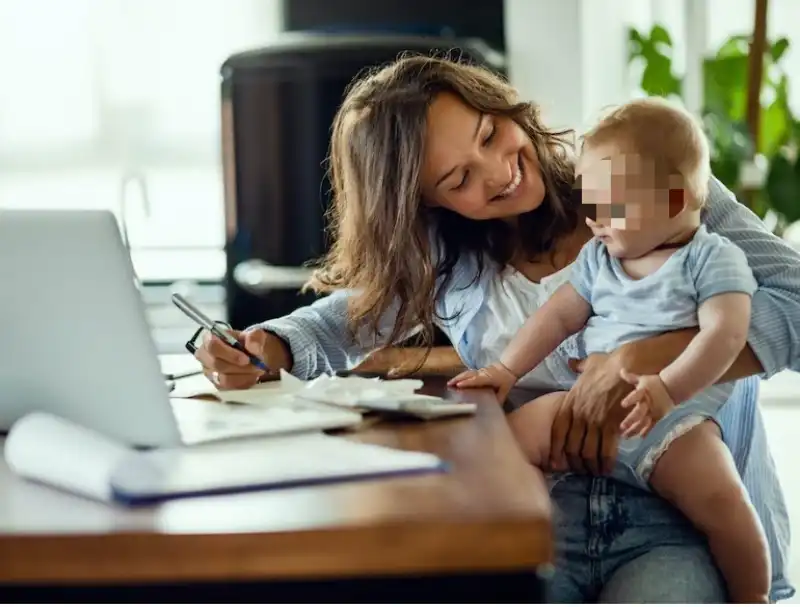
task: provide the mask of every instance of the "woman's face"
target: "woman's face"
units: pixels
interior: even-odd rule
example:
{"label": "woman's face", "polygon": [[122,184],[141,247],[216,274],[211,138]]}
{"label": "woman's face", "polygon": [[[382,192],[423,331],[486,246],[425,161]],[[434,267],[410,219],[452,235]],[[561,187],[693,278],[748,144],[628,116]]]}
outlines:
{"label": "woman's face", "polygon": [[442,93],[432,102],[428,110],[426,139],[421,181],[422,194],[427,204],[444,207],[470,219],[480,220],[508,218],[533,210],[540,206],[544,198],[545,190],[537,157],[531,141],[517,123],[508,118],[479,113],[464,103],[455,95]]}

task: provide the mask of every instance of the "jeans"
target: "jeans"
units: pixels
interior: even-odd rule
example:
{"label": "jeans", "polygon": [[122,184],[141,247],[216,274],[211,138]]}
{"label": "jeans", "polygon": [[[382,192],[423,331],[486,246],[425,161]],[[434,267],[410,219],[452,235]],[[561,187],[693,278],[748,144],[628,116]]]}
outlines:
{"label": "jeans", "polygon": [[711,556],[705,539],[678,510],[657,495],[609,478],[561,474],[547,477],[553,502],[557,553],[554,571],[548,585],[548,602],[559,603],[606,602],[613,603],[723,603],[727,600],[724,582]]}

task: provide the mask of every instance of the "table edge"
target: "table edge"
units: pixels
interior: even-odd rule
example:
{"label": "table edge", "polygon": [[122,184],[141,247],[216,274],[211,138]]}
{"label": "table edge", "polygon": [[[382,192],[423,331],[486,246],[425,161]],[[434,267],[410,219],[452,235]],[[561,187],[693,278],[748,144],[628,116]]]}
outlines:
{"label": "table edge", "polygon": [[[446,523],[385,524],[380,526],[262,533],[218,534],[168,534],[129,532],[88,535],[7,535],[0,537],[0,584],[48,583],[85,584],[132,582],[145,583],[229,580],[281,580],[297,578],[315,579],[388,575],[532,570],[553,560],[552,524],[545,518],[521,517],[517,520]],[[101,552],[115,558],[97,558]]]}

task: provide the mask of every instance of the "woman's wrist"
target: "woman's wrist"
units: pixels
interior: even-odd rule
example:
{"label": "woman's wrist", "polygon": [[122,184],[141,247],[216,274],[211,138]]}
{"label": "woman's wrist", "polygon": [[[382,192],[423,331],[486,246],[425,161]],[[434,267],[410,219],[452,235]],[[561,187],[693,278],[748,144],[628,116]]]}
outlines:
{"label": "woman's wrist", "polygon": [[281,337],[272,331],[262,328],[267,335],[267,339],[264,346],[264,355],[265,361],[272,371],[276,372],[282,369],[291,372],[294,365],[294,361],[289,343]]}
{"label": "woman's wrist", "polygon": [[450,346],[438,346],[429,350],[423,347],[389,347],[378,350],[370,354],[354,370],[361,373],[374,373],[383,374],[396,373],[402,375],[412,372],[417,375],[454,375],[462,371],[466,368],[455,350]]}
{"label": "woman's wrist", "polygon": [[680,356],[696,334],[696,330],[686,329],[666,333],[650,338],[625,344],[616,350],[612,355],[611,359],[616,365],[633,373],[641,375],[656,375]]}
{"label": "woman's wrist", "polygon": [[[637,374],[659,374],[680,356],[697,334],[698,329],[682,329],[661,334],[657,336],[626,344],[617,349],[611,357],[620,367]],[[763,368],[749,345],[744,348],[730,368],[717,382],[721,383],[733,381],[763,372]]]}

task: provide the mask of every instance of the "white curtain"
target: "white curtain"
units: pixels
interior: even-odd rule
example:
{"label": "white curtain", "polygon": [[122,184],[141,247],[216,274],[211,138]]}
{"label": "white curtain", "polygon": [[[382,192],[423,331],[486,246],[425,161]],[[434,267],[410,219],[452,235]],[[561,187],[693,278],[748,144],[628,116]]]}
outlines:
{"label": "white curtain", "polygon": [[[269,43],[282,30],[281,0],[0,0],[0,208],[110,208],[119,214],[124,203],[131,245],[135,249],[219,249],[224,242],[223,207],[219,144],[219,66],[231,53]],[[141,204],[144,192],[150,203],[149,216]]]}

